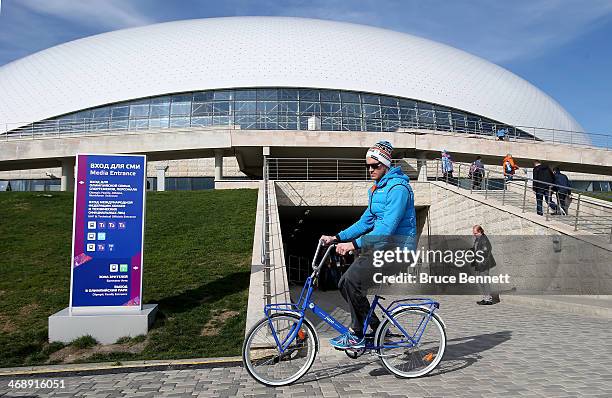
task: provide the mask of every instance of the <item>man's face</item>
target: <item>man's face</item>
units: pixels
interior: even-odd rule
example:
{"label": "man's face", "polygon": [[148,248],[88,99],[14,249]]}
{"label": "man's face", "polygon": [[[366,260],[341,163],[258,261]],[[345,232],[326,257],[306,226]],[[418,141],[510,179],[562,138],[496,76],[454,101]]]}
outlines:
{"label": "man's face", "polygon": [[473,236],[476,237],[480,236],[481,234],[478,228],[474,227],[473,230]]}
{"label": "man's face", "polygon": [[371,179],[377,181],[378,181],[383,177],[387,170],[387,167],[381,163],[371,158],[366,158],[366,166]]}

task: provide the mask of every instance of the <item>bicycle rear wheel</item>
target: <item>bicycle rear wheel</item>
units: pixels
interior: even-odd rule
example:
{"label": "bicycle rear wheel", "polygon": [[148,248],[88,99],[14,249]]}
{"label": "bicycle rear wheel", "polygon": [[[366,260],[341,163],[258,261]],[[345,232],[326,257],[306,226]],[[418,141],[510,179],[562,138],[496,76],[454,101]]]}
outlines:
{"label": "bicycle rear wheel", "polygon": [[293,383],[305,374],[313,364],[318,348],[318,341],[313,327],[305,318],[302,324],[297,336],[282,353],[273,336],[273,329],[276,334],[279,342],[283,342],[297,327],[300,317],[290,313],[276,313],[269,318],[263,318],[254,325],[247,335],[243,347],[243,363],[248,373],[257,381],[267,386],[283,386]]}
{"label": "bicycle rear wheel", "polygon": [[427,322],[429,311],[422,308],[412,307],[407,307],[394,312],[393,317],[397,324],[415,340],[421,332],[422,333],[417,345],[412,346],[411,342],[404,334],[399,327],[387,319],[379,327],[377,333],[376,344],[379,348],[380,359],[387,370],[399,377],[406,378],[413,378],[425,375],[432,371],[439,363],[443,357],[446,345],[446,335],[443,323],[435,313]]}

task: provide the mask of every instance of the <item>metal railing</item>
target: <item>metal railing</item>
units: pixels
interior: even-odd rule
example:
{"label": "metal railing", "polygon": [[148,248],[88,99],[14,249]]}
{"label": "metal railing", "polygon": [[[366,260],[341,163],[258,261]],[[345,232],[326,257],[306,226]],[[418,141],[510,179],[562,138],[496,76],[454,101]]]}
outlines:
{"label": "metal railing", "polygon": [[[512,205],[519,208],[522,212],[537,211],[537,201],[533,186],[534,179],[522,174],[514,175],[512,180],[507,179],[502,171],[493,170],[488,165],[480,178],[470,171],[471,163],[453,162],[454,170],[452,175],[443,176],[440,159],[421,161],[428,179],[445,182],[484,196],[485,199],[498,200],[504,205]],[[600,199],[592,192],[571,188],[571,193],[564,197],[558,188],[565,188],[558,185],[537,181],[536,185],[542,196],[542,215],[547,220],[555,219],[572,227],[576,231],[581,230],[600,235],[606,235],[612,243],[612,204]],[[268,181],[366,181],[370,179],[363,159],[309,158],[267,158],[264,179]],[[403,171],[413,179],[418,173],[418,159],[393,159],[393,166],[401,166]],[[564,207],[558,206],[560,199],[566,199]]]}
{"label": "metal railing", "polygon": [[[365,166],[365,159],[360,159],[348,158],[344,159],[334,158],[269,158],[267,161],[267,178],[273,180],[327,181],[351,180],[353,181],[370,180],[369,173]],[[393,166],[401,166],[405,174],[414,176],[416,172],[416,160],[410,159],[395,159],[391,162]]]}
{"label": "metal railing", "polygon": [[[214,115],[199,117],[190,116],[136,119],[132,118],[89,118],[66,120],[50,120],[31,123],[4,123],[3,141],[89,135],[139,133],[162,130],[191,131],[195,128],[200,129],[231,130],[242,129],[289,130],[308,130],[303,119],[313,115],[298,113],[257,113],[242,115]],[[314,115],[322,120],[324,131],[333,131],[410,132],[406,130],[421,130],[449,134],[469,134],[495,138],[498,131],[502,129],[506,131],[505,140],[514,141],[530,141],[591,147],[612,150],[612,136],[608,134],[589,133],[577,131],[530,126],[510,125],[483,121],[457,120],[452,118],[452,113],[437,111],[434,118],[413,116],[401,120],[360,118],[360,122],[356,124],[345,123],[343,115]],[[251,120],[247,123],[239,122],[245,117]]]}
{"label": "metal railing", "polygon": [[309,275],[311,270],[310,266],[311,266],[309,258],[301,256],[291,255],[287,255],[287,265],[288,279],[290,283],[303,283],[308,275]]}
{"label": "metal railing", "polygon": [[270,237],[270,217],[269,194],[269,183],[267,161],[267,157],[264,155],[263,176],[263,198],[262,221],[261,259],[261,262],[263,266],[263,280],[264,302],[266,305],[270,305],[272,301],[271,274]]}
{"label": "metal railing", "polygon": [[[571,188],[569,193],[564,194],[565,187],[559,185],[536,180],[520,174],[508,178],[503,172],[486,168],[479,174],[470,172],[471,163],[453,162],[453,175],[443,173],[440,159],[428,162],[429,166],[432,162],[435,169],[434,180],[444,182],[468,190],[472,193],[482,194],[486,199],[500,200],[502,205],[511,205],[519,208],[524,213],[530,211],[537,211],[539,206],[543,217],[547,220],[553,219],[573,227],[574,231],[582,230],[605,236],[612,243],[612,203],[597,198],[597,193]],[[537,200],[536,191],[542,196]]]}

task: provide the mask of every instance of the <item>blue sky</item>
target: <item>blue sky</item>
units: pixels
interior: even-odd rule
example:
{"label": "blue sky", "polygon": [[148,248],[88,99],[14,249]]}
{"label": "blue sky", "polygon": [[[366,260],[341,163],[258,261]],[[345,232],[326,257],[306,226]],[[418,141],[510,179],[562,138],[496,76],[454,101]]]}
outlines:
{"label": "blue sky", "polygon": [[483,0],[460,1],[420,0],[311,0],[257,1],[235,0],[209,1],[180,0],[1,0],[2,6],[0,17],[0,65],[60,43],[95,34],[123,28],[181,19],[245,15],[275,15],[320,18],[372,25],[421,36],[459,48],[498,64],[531,82],[555,99],[574,116],[587,132],[612,133],[612,0],[518,0],[510,2]]}

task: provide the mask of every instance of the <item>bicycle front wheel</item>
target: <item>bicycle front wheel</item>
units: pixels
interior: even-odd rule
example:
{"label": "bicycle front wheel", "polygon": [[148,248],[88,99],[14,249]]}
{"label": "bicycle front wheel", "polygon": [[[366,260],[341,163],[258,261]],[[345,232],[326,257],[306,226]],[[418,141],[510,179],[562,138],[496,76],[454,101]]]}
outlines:
{"label": "bicycle front wheel", "polygon": [[[429,318],[429,311],[422,308],[413,307],[413,308],[406,307],[394,313],[393,317],[397,325],[387,319],[380,325],[377,335],[376,344],[379,348],[380,359],[387,370],[399,377],[406,378],[413,378],[425,375],[432,371],[441,362],[446,346],[446,335],[443,323],[435,313]],[[410,337],[405,335],[404,330]]]}
{"label": "bicycle front wheel", "polygon": [[318,341],[313,327],[305,318],[296,336],[286,349],[282,352],[274,337],[274,333],[281,344],[298,326],[300,317],[294,314],[286,313],[279,313],[271,316],[270,319],[264,318],[254,325],[247,335],[243,347],[243,363],[248,373],[257,381],[268,386],[283,386],[293,383],[305,374],[313,364],[318,348]]}

